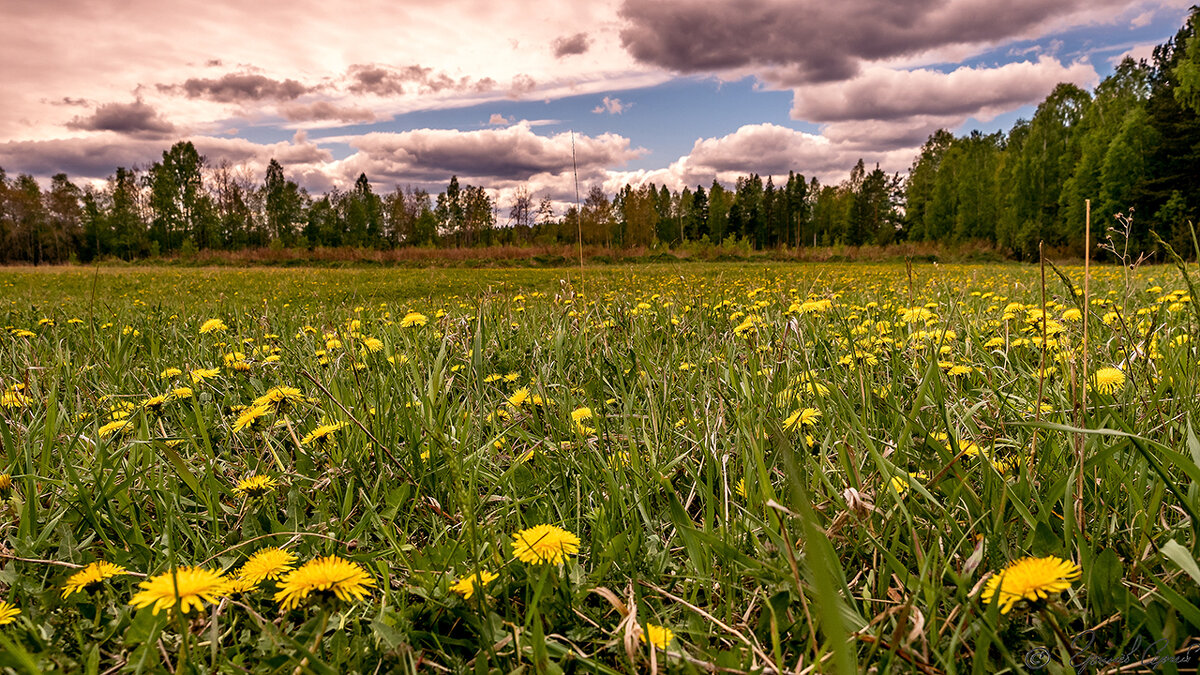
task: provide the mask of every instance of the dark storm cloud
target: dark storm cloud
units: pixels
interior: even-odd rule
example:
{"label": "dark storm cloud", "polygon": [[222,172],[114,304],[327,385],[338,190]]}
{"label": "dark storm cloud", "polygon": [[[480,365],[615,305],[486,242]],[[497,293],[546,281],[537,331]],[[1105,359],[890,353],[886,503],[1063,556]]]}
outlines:
{"label": "dark storm cloud", "polygon": [[553,50],[555,57],[560,58],[567,56],[583,54],[587,51],[590,45],[589,39],[586,33],[581,32],[570,36],[562,36],[555,39],[552,44]]}
{"label": "dark storm cloud", "polygon": [[130,136],[148,138],[160,138],[175,132],[175,126],[163,119],[155,109],[141,100],[128,103],[107,103],[96,108],[91,115],[76,117],[66,125],[69,129],[90,131],[110,131]]}
{"label": "dark storm cloud", "polygon": [[447,90],[458,92],[485,92],[494,88],[496,82],[490,78],[475,79],[465,76],[455,78],[446,73],[416,64],[400,67],[395,67],[373,64],[356,64],[349,67],[347,75],[349,92],[357,94],[372,94],[378,96],[399,96],[408,93],[437,93]]}
{"label": "dark storm cloud", "polygon": [[1128,4],[1127,0],[1013,0],[1005,3],[992,0],[844,0],[836,3],[825,0],[744,0],[735,4],[718,0],[665,0],[655,3],[627,0],[620,11],[627,24],[620,34],[624,48],[639,61],[681,72],[694,72],[751,67],[771,69],[765,76],[780,86],[845,79],[857,73],[860,63],[916,54],[928,50],[958,45],[986,44],[1016,37],[1059,18],[1081,11]]}
{"label": "dark storm cloud", "polygon": [[219,78],[190,78],[181,84],[169,85],[161,84],[157,85],[158,90],[165,93],[182,94],[194,99],[199,98],[222,103],[243,103],[267,100],[293,100],[316,89],[292,79],[276,80],[256,73],[228,73]]}

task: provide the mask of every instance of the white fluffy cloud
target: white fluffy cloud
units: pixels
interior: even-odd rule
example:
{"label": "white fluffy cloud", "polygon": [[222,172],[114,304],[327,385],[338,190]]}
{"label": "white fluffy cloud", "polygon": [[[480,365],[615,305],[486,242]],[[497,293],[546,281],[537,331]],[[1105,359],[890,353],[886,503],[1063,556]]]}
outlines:
{"label": "white fluffy cloud", "polygon": [[709,185],[714,179],[731,186],[737,178],[752,172],[764,176],[784,177],[791,171],[804,174],[806,178],[816,177],[824,183],[834,183],[844,179],[849,169],[861,158],[872,168],[877,164],[886,171],[899,171],[911,164],[914,148],[901,148],[881,152],[866,150],[854,143],[833,141],[824,135],[808,133],[768,123],[743,126],[727,136],[697,139],[689,153],[663,169],[648,171],[611,172],[606,188],[616,190],[627,182],[636,185],[652,182],[677,190],[685,186]]}

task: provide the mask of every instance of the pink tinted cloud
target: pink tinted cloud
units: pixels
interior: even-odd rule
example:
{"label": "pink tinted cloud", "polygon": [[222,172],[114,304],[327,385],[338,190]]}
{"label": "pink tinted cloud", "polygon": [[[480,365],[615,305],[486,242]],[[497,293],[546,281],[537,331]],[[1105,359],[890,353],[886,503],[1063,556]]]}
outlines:
{"label": "pink tinted cloud", "polygon": [[[343,175],[362,172],[390,181],[435,182],[445,181],[452,175],[499,184],[526,181],[538,175],[558,175],[572,170],[572,137],[565,133],[548,136],[536,135],[527,123],[504,128],[467,131],[436,129],[419,129],[396,133],[374,133],[326,140],[347,143],[357,152],[341,162]],[[607,133],[594,136],[577,134],[574,138],[575,160],[581,171],[593,171],[621,165],[644,154],[644,149],[631,147],[630,139],[614,134]]]}
{"label": "pink tinted cloud", "polygon": [[1040,101],[1061,81],[1083,86],[1093,86],[1099,78],[1091,64],[1077,62],[1065,66],[1052,57],[1044,56],[1035,62],[1014,62],[996,68],[962,67],[947,73],[926,69],[898,70],[882,67],[868,68],[848,81],[798,87],[793,90],[792,118],[821,122],[835,122],[855,120],[896,120],[919,116],[972,116],[985,120],[1001,112]]}

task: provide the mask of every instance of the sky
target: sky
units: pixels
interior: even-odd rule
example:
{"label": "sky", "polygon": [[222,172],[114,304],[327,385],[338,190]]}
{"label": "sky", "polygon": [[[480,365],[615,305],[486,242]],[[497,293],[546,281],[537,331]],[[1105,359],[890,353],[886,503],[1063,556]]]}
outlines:
{"label": "sky", "polygon": [[361,0],[353,4],[310,0],[54,0],[0,0],[0,168],[45,179],[61,171],[80,184],[99,184],[119,166],[147,166],[176,140],[191,140],[212,167],[225,162],[257,181],[271,158],[280,160],[288,177],[315,193],[349,186],[364,172],[378,193],[409,185],[441,192],[450,177],[487,188],[502,206],[519,187],[562,203],[598,184],[611,194],[626,184],[654,183],[675,189],[733,181],[749,172],[780,177],[792,171],[829,183],[842,181],[856,162],[904,173],[932,131],[1006,130],[1063,81],[1093,88],[1126,55],[1143,58],[1180,28],[1191,0],[605,0],[548,3],[541,0]]}

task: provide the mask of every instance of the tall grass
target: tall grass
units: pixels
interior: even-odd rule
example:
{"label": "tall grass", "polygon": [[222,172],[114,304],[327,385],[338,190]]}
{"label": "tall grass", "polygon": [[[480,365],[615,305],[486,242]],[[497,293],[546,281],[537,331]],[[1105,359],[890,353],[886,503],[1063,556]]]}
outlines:
{"label": "tall grass", "polygon": [[[0,473],[11,473],[0,522],[0,596],[22,612],[0,631],[0,667],[17,672],[627,672],[998,672],[1187,657],[1200,628],[1196,517],[1200,504],[1196,323],[1178,270],[1142,267],[1128,292],[1120,269],[1093,269],[1089,361],[1123,369],[1124,382],[1077,411],[1082,325],[1064,315],[1079,302],[1065,283],[1046,286],[1049,322],[1039,321],[1042,287],[1036,268],[915,265],[911,283],[902,265],[589,267],[583,280],[576,270],[215,270],[193,269],[1,271],[8,335],[0,336],[0,386],[23,400],[0,410]],[[120,576],[63,598],[61,585],[78,566],[104,559],[150,577],[190,564],[231,571],[266,545],[284,547],[304,560],[332,554],[360,563],[378,584],[366,601],[319,600],[286,612],[273,600],[274,581],[187,614],[131,608],[139,577]],[[988,576],[1019,557],[1052,555],[1078,562],[1084,575],[1070,590],[1005,612],[978,599]],[[537,524],[553,524],[581,537],[580,551],[563,565],[531,565],[513,558],[513,533]],[[234,431],[238,409],[280,384],[302,389],[305,399],[256,430]],[[238,496],[233,486],[251,474],[273,476],[280,485],[260,500]],[[484,569],[498,577],[465,600],[450,586]],[[675,633],[667,648],[653,651],[638,636],[653,624]],[[126,411],[133,433],[101,437],[97,430]],[[324,423],[344,423],[324,445],[301,440]],[[146,399],[185,386],[194,394],[151,408]],[[1072,500],[1081,467],[1085,528],[1078,528]],[[789,416],[808,407],[820,411],[813,424],[789,425]],[[193,384],[188,372],[217,367],[219,375]],[[201,324],[222,318],[228,329],[201,335]],[[409,311],[426,315],[426,325],[401,326]],[[1077,468],[1073,442],[1082,433],[1085,463]],[[1062,278],[1078,285],[1080,270],[1066,267]],[[530,401],[508,402],[523,387]]]}

